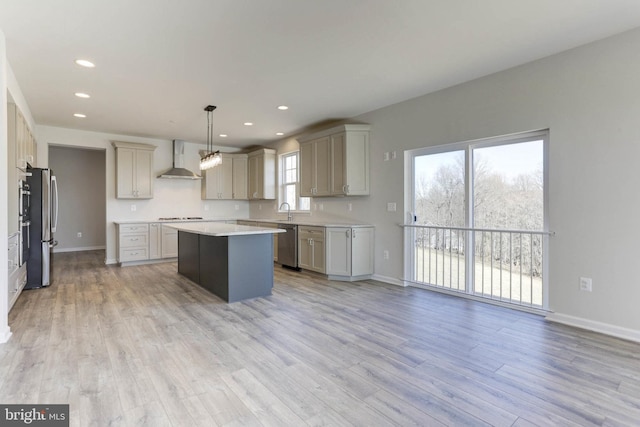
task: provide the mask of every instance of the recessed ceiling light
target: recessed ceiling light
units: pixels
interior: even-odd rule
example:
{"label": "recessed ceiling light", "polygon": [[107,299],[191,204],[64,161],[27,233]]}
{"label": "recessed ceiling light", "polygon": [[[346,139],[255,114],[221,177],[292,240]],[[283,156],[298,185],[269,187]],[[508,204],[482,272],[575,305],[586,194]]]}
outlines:
{"label": "recessed ceiling light", "polygon": [[285,105],[281,105],[277,107],[279,110],[288,110],[289,107]]}
{"label": "recessed ceiling light", "polygon": [[81,118],[86,118],[86,115],[81,113],[76,113],[75,112],[74,117]]}
{"label": "recessed ceiling light", "polygon": [[219,136],[223,138],[225,138],[229,135],[225,134],[220,134]]}
{"label": "recessed ceiling light", "polygon": [[282,136],[285,134],[282,132],[277,132],[276,135],[278,136]]}
{"label": "recessed ceiling light", "polygon": [[90,98],[90,95],[85,93],[77,92],[75,94],[76,97],[83,98]]}
{"label": "recessed ceiling light", "polygon": [[78,59],[74,62],[78,65],[83,66],[81,67],[91,68],[95,67],[95,64],[90,61],[83,59]]}
{"label": "recessed ceiling light", "polygon": [[244,125],[247,126],[253,126],[253,123],[251,122],[245,122]]}

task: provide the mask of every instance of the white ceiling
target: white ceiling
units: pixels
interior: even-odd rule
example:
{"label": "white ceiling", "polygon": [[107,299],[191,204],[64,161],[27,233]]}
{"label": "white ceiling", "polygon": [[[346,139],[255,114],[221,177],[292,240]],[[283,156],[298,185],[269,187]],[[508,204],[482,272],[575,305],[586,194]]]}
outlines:
{"label": "white ceiling", "polygon": [[[634,0],[155,0],[0,0],[0,28],[5,33],[8,59],[37,124],[164,139],[177,138],[199,143],[206,141],[206,104],[219,107],[213,114],[216,145],[245,147],[281,139],[276,132],[292,135],[309,126],[334,119],[347,118],[527,62],[640,26],[640,1]],[[73,63],[76,58],[88,58],[97,64],[95,69],[82,69]],[[75,98],[74,92],[89,92],[89,100]],[[282,103],[291,107],[285,112],[275,108]],[[73,118],[75,112],[86,113],[86,119]],[[247,121],[255,122],[251,128],[242,124]],[[219,133],[230,135],[222,140]]]}

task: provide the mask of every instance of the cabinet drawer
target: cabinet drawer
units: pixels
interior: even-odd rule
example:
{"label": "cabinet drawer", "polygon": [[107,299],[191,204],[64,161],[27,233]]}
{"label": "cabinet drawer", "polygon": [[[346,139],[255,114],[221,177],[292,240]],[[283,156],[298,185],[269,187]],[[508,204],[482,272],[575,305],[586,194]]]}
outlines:
{"label": "cabinet drawer", "polygon": [[122,224],[119,226],[119,230],[121,234],[128,233],[133,233],[148,232],[149,230],[149,225],[147,224]]}
{"label": "cabinet drawer", "polygon": [[298,230],[299,234],[299,238],[319,240],[324,240],[325,227],[319,227],[301,226]]}
{"label": "cabinet drawer", "polygon": [[8,288],[9,300],[11,300],[11,296],[17,292],[21,283],[20,282],[20,271],[17,269],[9,274]]}
{"label": "cabinet drawer", "polygon": [[19,250],[17,245],[12,245],[9,247],[8,256],[8,273],[11,274],[16,271],[18,270],[19,265]]}
{"label": "cabinet drawer", "polygon": [[120,244],[119,242],[121,248],[127,248],[144,246],[148,246],[148,233],[141,233],[137,234],[125,234],[120,236]]}
{"label": "cabinet drawer", "polygon": [[140,260],[144,260],[149,258],[148,253],[148,249],[145,247],[139,247],[137,248],[128,248],[120,250],[120,262],[124,262]]}

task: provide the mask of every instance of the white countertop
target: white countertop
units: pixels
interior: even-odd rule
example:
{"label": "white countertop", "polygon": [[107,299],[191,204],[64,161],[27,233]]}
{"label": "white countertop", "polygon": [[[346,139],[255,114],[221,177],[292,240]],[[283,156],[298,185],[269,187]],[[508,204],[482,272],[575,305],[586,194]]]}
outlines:
{"label": "white countertop", "polygon": [[167,224],[167,226],[182,231],[205,235],[220,237],[229,236],[263,234],[272,234],[286,232],[284,229],[257,227],[223,223],[224,222],[193,222],[189,223],[173,223]]}
{"label": "white countertop", "polygon": [[307,219],[297,219],[295,218],[291,221],[279,219],[267,219],[263,218],[259,219],[247,218],[225,218],[203,219],[192,219],[180,218],[182,219],[161,220],[155,219],[144,220],[146,219],[134,220],[117,220],[113,222],[116,224],[133,224],[140,223],[144,224],[159,223],[170,225],[178,223],[183,224],[201,223],[205,222],[209,223],[214,222],[223,223],[226,221],[245,221],[276,224],[292,224],[302,226],[335,227],[373,227],[369,224],[328,221],[315,221]]}
{"label": "white countertop", "polygon": [[117,224],[143,224],[160,223],[164,224],[177,223],[183,223],[206,222],[212,222],[217,221],[221,222],[228,221],[235,221],[237,218],[226,218],[204,219],[190,219],[186,218],[166,219],[161,220],[159,219],[142,219],[120,220],[115,220],[114,223]]}
{"label": "white countertop", "polygon": [[357,223],[340,223],[331,221],[327,221],[299,220],[295,218],[291,221],[275,219],[251,219],[238,219],[238,221],[248,221],[265,223],[284,224],[291,224],[303,226],[333,227],[373,227],[369,224]]}

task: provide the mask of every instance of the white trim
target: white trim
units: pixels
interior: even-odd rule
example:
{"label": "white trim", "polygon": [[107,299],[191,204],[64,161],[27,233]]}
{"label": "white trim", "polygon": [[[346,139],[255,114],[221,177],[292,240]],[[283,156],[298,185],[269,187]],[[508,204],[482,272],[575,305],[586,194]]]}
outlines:
{"label": "white trim", "polygon": [[[291,214],[296,213],[305,214],[303,213],[311,214],[311,205],[308,210],[301,210],[301,199],[308,198],[300,196],[300,149],[297,150],[292,150],[285,153],[279,153],[277,165],[278,170],[277,177],[277,212],[281,214],[290,212]],[[280,208],[285,201],[284,198],[284,185],[295,185],[296,199],[296,209],[288,211],[286,210],[281,210]],[[284,166],[285,158],[295,156],[296,158],[296,182],[285,183],[286,168]]]}
{"label": "white trim", "polygon": [[5,330],[0,333],[0,344],[6,343],[12,335],[10,328],[11,327],[7,327]]}
{"label": "white trim", "polygon": [[615,337],[636,342],[640,342],[640,331],[619,326],[578,317],[560,313],[550,313],[546,315],[545,320],[575,327],[596,332]]}
{"label": "white trim", "polygon": [[104,246],[90,246],[88,247],[64,248],[55,249],[53,252],[55,253],[74,252],[82,251],[99,250],[104,250],[107,248]]}
{"label": "white trim", "polygon": [[398,286],[403,287],[407,287],[407,283],[399,279],[394,278],[377,274],[374,274],[371,279],[389,284]]}

